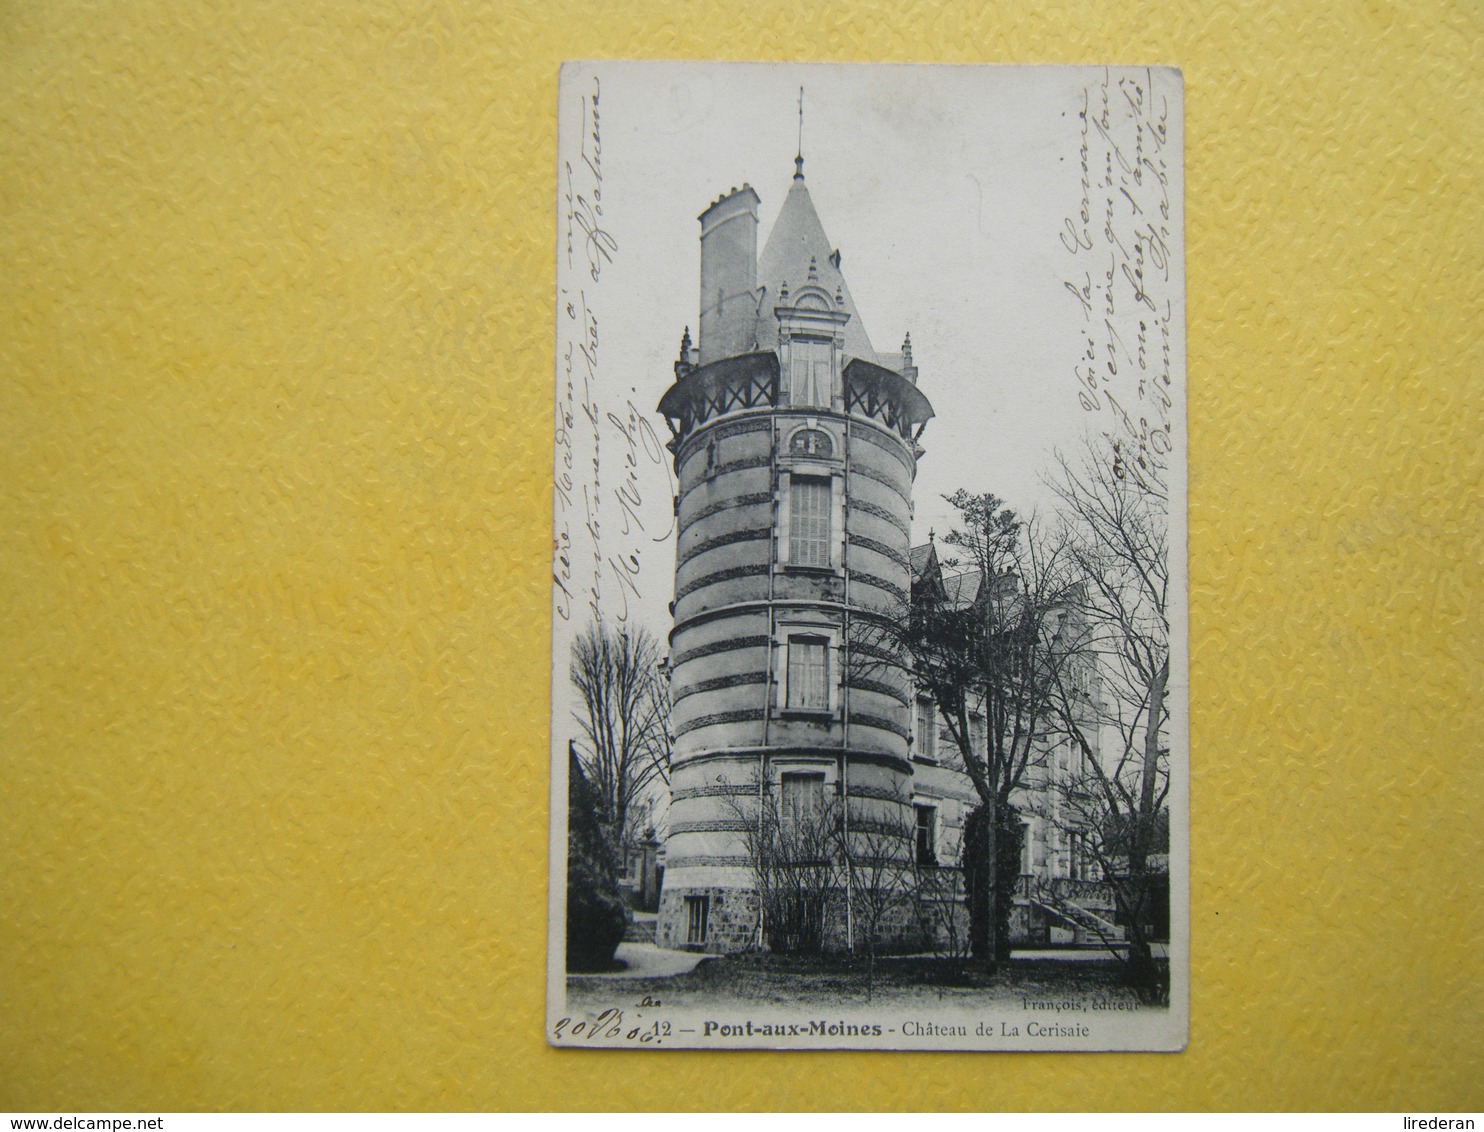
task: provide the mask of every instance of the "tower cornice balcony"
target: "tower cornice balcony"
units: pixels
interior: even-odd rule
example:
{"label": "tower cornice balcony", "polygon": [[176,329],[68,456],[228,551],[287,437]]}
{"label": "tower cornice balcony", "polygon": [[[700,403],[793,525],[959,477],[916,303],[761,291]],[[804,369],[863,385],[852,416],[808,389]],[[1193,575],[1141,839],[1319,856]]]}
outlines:
{"label": "tower cornice balcony", "polygon": [[893,370],[857,358],[851,360],[844,368],[845,401],[848,414],[876,419],[907,440],[915,442],[928,421],[935,415],[929,400],[915,385]]}
{"label": "tower cornice balcony", "polygon": [[[780,396],[780,361],[775,351],[761,351],[725,358],[685,372],[665,393],[658,406],[673,434],[668,448],[675,454],[690,433],[718,417],[756,409],[775,409],[828,417],[835,416],[826,409],[783,405]],[[878,422],[913,448],[927,422],[936,415],[928,399],[915,384],[897,372],[858,358],[850,360],[843,369],[846,416]]]}
{"label": "tower cornice balcony", "polygon": [[673,453],[692,431],[712,419],[729,413],[756,408],[770,408],[777,405],[780,367],[777,355],[772,351],[760,351],[721,359],[691,370],[667,390],[659,404],[659,411],[665,416],[673,435],[670,447]]}

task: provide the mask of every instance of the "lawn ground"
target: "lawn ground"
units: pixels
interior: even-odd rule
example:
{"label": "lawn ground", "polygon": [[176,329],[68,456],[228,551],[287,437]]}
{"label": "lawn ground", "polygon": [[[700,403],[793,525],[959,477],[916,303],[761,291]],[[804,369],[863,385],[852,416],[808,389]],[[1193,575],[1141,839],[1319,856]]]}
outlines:
{"label": "lawn ground", "polygon": [[1025,999],[1138,1009],[1164,1009],[1139,1006],[1136,994],[1122,983],[1122,966],[1114,959],[1090,959],[1084,954],[1078,962],[1046,958],[1011,959],[991,975],[964,963],[928,957],[881,958],[869,978],[865,960],[750,955],[709,958],[689,973],[663,978],[568,977],[568,1010],[601,1009],[620,1000],[657,999],[670,1008],[704,1007],[712,1011],[736,1007],[782,1006],[799,1008],[856,1006],[967,1009],[989,1006],[1021,1007]]}

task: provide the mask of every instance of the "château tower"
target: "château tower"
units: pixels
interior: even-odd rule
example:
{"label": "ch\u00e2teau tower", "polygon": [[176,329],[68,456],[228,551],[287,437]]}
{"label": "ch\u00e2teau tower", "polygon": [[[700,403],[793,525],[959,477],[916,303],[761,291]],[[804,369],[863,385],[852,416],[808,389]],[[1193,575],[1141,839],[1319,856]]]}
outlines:
{"label": "ch\u00e2teau tower", "polygon": [[700,215],[700,312],[697,343],[684,334],[674,382],[659,403],[673,434],[678,530],[670,661],[674,743],[665,876],[656,936],[661,946],[730,951],[747,947],[757,936],[757,907],[746,848],[746,800],[796,811],[826,797],[843,800],[862,825],[904,803],[912,772],[908,746],[912,692],[900,670],[850,655],[868,648],[860,622],[906,606],[910,591],[909,535],[919,436],[934,410],[918,387],[909,338],[900,355],[878,355],[873,349],[807,190],[800,156],[789,192],[759,258],[758,194],[747,184],[720,197]]}

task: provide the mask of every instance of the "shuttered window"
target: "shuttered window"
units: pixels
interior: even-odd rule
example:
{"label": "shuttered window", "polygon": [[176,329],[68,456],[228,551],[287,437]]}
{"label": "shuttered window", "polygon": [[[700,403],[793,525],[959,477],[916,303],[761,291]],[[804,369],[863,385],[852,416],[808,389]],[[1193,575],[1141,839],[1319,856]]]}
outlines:
{"label": "shuttered window", "polygon": [[810,710],[826,710],[830,707],[828,678],[828,644],[825,639],[813,637],[790,637],[788,645],[788,707]]}
{"label": "shuttered window", "polygon": [[794,407],[829,408],[831,403],[833,368],[832,345],[828,342],[795,339],[790,346],[790,404]]}
{"label": "shuttered window", "polygon": [[802,773],[785,773],[781,779],[781,815],[784,822],[790,825],[807,822],[823,811],[824,801],[824,779],[822,774]]}
{"label": "shuttered window", "polygon": [[915,805],[916,829],[916,860],[919,865],[933,867],[938,866],[937,849],[937,808],[929,805]]}
{"label": "shuttered window", "polygon": [[916,705],[916,748],[914,752],[916,757],[930,761],[936,761],[937,713],[934,701],[927,699],[918,699]]}
{"label": "shuttered window", "polygon": [[791,482],[789,562],[796,566],[829,568],[831,561],[830,547],[832,495],[831,481],[827,478],[795,476]]}

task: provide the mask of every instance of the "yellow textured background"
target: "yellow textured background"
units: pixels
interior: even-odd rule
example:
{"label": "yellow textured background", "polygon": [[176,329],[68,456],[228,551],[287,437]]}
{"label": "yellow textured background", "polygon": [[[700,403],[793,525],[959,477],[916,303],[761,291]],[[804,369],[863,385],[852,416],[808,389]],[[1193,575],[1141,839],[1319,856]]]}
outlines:
{"label": "yellow textured background", "polygon": [[[1484,6],[1447,2],[1104,4],[554,4],[506,3],[0,5],[0,524],[0,1109],[664,1107],[1484,1107],[1484,919],[1481,915],[1481,466]],[[559,61],[590,56],[1160,62],[1183,66],[1187,98],[1194,943],[1191,1044],[1185,1055],[583,1054],[544,1046],[548,583],[555,95]]]}

